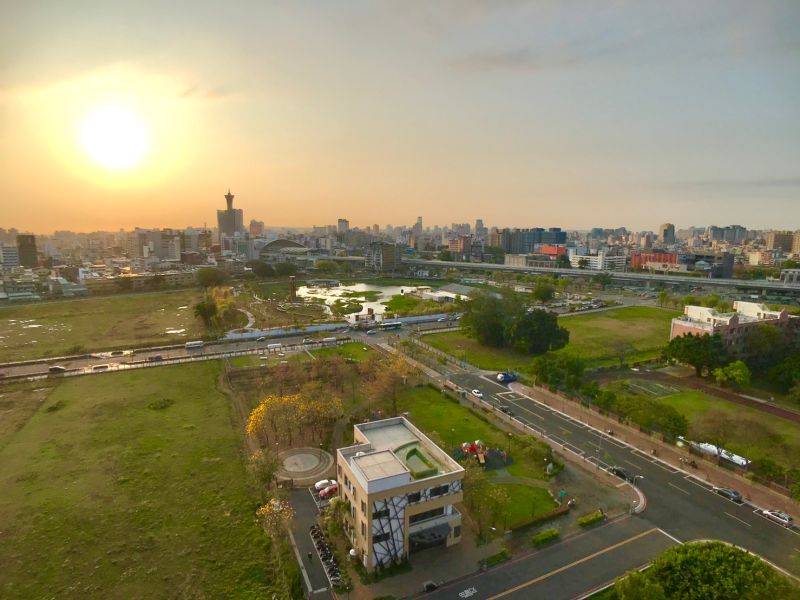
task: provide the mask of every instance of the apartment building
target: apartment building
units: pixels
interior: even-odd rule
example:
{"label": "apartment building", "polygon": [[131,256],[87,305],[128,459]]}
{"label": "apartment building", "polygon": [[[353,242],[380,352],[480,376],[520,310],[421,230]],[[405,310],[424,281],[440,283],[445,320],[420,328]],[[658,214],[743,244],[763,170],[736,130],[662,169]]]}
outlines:
{"label": "apartment building", "polygon": [[769,309],[767,305],[753,302],[736,301],[733,305],[733,312],[721,313],[712,308],[688,305],[684,307],[684,315],[672,319],[671,326],[670,340],[686,335],[712,335],[719,334],[727,349],[740,354],[746,352],[748,336],[758,327],[764,324],[774,325],[790,338],[794,338],[800,330],[800,317],[790,316],[785,309],[778,311]]}
{"label": "apartment building", "polygon": [[402,560],[415,551],[434,546],[448,547],[461,541],[461,515],[454,505],[462,500],[463,468],[403,416],[354,425],[354,445],[337,451],[337,468],[340,496],[350,506],[346,518],[346,528],[353,548],[368,572]]}

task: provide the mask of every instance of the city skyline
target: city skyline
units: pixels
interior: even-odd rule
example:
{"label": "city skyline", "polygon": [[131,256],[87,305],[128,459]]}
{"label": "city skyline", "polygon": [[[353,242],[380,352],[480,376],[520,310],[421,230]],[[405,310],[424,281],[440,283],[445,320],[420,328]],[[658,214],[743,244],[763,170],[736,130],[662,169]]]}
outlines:
{"label": "city skyline", "polygon": [[569,229],[623,225],[651,231],[663,222],[685,223],[742,222],[753,228],[799,228],[800,76],[798,69],[800,7],[794,2],[734,2],[585,5],[578,11],[552,3],[438,3],[434,6],[345,3],[319,8],[240,2],[232,9],[204,1],[190,15],[176,7],[162,7],[156,20],[135,1],[108,6],[90,1],[75,6],[14,4],[0,28],[0,51],[15,58],[2,66],[0,150],[0,182],[4,196],[19,201],[3,205],[2,222],[27,230],[57,229],[96,230],[213,222],[220,189],[231,186],[244,213],[274,226],[294,227],[333,222],[343,214],[360,223],[410,223],[422,213],[430,223],[482,218],[489,223],[557,225]]}

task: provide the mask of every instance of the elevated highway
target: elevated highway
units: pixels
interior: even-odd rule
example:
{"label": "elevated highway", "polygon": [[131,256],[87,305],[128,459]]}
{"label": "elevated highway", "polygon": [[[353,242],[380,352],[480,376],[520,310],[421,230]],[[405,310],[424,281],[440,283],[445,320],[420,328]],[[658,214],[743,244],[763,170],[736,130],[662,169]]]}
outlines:
{"label": "elevated highway", "polygon": [[[716,278],[700,278],[681,276],[631,272],[606,271],[614,281],[643,284],[661,283],[672,286],[701,286],[707,288],[726,289],[735,289],[743,291],[771,292],[789,296],[800,297],[800,285],[787,285],[779,281],[730,279]],[[546,274],[573,277],[590,277],[599,273],[600,271],[566,268],[525,267],[500,264],[460,262],[403,258],[402,262],[409,265],[442,268],[454,268],[477,271],[495,271],[530,274]]]}

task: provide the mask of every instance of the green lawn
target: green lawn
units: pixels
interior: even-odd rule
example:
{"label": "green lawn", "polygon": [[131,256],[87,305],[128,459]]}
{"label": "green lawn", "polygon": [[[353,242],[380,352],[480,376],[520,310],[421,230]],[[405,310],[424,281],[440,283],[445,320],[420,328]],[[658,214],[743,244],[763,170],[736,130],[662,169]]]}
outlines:
{"label": "green lawn", "polygon": [[[762,457],[768,457],[782,464],[795,468],[800,468],[800,426],[782,418],[731,402],[709,396],[699,391],[691,390],[661,397],[660,401],[673,406],[690,421],[689,438],[699,441],[709,441],[704,439],[704,432],[722,428],[728,440],[725,444],[726,449],[741,455],[751,460]],[[712,411],[714,423],[709,424],[704,416]]]}
{"label": "green lawn", "polygon": [[[678,312],[651,307],[625,307],[601,312],[560,318],[558,323],[570,331],[570,343],[557,353],[583,357],[589,367],[618,364],[620,355],[628,362],[639,361],[656,358],[668,341],[671,320]],[[511,369],[523,373],[529,372],[532,356],[515,352],[509,349],[485,347],[461,332],[457,331],[423,336],[422,340],[437,348],[469,362],[482,369],[501,370]]]}
{"label": "green lawn", "polygon": [[594,313],[559,318],[559,324],[570,331],[570,344],[557,352],[581,357],[591,366],[603,366],[619,364],[619,358],[623,357],[628,362],[647,360],[659,357],[662,347],[668,343],[671,319],[680,314],[678,312],[655,307],[631,306]]}
{"label": "green lawn", "polygon": [[398,316],[411,316],[429,314],[434,314],[454,311],[456,307],[452,304],[443,304],[430,300],[425,300],[409,295],[394,295],[390,300],[382,303],[387,306],[387,311],[393,313]]}
{"label": "green lawn", "polygon": [[323,348],[312,352],[317,356],[324,356],[339,355],[351,360],[360,361],[365,360],[371,352],[368,347],[361,343],[355,342],[350,342],[334,348]]}
{"label": "green lawn", "polygon": [[435,432],[447,449],[452,450],[460,446],[464,442],[472,442],[480,438],[489,446],[505,449],[510,448],[512,458],[516,461],[508,469],[514,468],[512,475],[546,480],[544,471],[546,451],[546,447],[527,436],[526,441],[532,444],[535,450],[523,450],[516,435],[511,437],[469,409],[441,396],[439,392],[427,385],[403,389],[398,399],[398,411],[409,413],[409,420],[426,432]]}
{"label": "green lawn", "polygon": [[[76,346],[83,346],[91,350],[118,348],[135,345],[176,343],[201,336],[206,332],[202,322],[194,316],[193,305],[203,298],[200,290],[175,291],[67,300],[0,308],[0,362],[63,355]],[[166,334],[168,329],[186,330],[181,334]]]}
{"label": "green lawn", "polygon": [[240,450],[240,433],[234,429],[228,398],[215,388],[221,365],[215,361],[78,378],[62,381],[21,428],[12,433],[0,452],[0,565],[0,598],[266,598],[276,591],[276,574],[268,561],[268,541],[253,518],[260,497],[249,485]]}
{"label": "green lawn", "polygon": [[509,493],[510,503],[507,516],[508,521],[506,526],[512,528],[527,523],[535,516],[549,512],[558,506],[546,489],[518,484],[499,484]]}

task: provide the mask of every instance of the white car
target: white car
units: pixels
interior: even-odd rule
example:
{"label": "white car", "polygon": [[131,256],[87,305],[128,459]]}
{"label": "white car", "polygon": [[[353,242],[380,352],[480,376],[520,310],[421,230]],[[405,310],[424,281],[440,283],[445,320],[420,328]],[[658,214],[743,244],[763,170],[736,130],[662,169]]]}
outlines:
{"label": "white car", "polygon": [[314,483],[314,487],[316,491],[320,491],[330,486],[338,484],[335,480],[324,479]]}
{"label": "white car", "polygon": [[375,329],[371,329],[366,332],[367,335],[373,335],[377,333],[377,330]]}
{"label": "white car", "polygon": [[777,523],[786,527],[792,527],[793,523],[793,518],[787,514],[783,512],[775,510],[762,510],[762,515],[771,520]]}
{"label": "white car", "polygon": [[479,389],[475,389],[471,390],[472,395],[478,398],[483,398],[484,395],[483,394]]}

